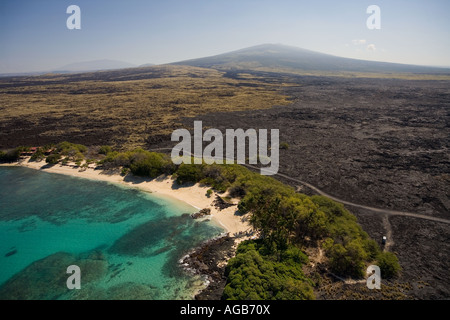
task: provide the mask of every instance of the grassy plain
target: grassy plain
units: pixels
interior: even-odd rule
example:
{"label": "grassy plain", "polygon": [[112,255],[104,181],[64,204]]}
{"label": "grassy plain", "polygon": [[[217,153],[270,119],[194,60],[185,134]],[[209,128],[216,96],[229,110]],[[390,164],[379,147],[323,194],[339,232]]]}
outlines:
{"label": "grassy plain", "polygon": [[91,145],[109,144],[124,149],[149,146],[161,136],[169,136],[174,129],[182,128],[179,119],[217,111],[239,111],[270,108],[275,105],[288,105],[287,97],[277,91],[278,87],[264,82],[256,76],[247,75],[245,79],[235,79],[224,77],[225,73],[211,69],[182,66],[157,66],[148,68],[80,74],[60,75],[46,75],[38,77],[6,78],[0,79],[1,114],[0,121],[0,148],[9,148],[19,145],[40,145],[59,142],[64,140]]}

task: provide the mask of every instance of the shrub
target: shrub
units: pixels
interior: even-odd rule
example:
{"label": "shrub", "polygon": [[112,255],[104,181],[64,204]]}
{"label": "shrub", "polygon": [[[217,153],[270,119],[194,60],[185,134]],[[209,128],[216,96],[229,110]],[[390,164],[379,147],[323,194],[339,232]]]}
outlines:
{"label": "shrub", "polygon": [[20,155],[23,149],[21,148],[17,148],[8,152],[0,152],[0,162],[9,163],[18,161],[20,159]]}
{"label": "shrub", "polygon": [[146,151],[139,149],[130,155],[130,169],[133,174],[140,176],[154,178],[168,171],[170,167],[169,158],[165,155],[157,153]]}
{"label": "shrub", "polygon": [[74,154],[79,153],[83,154],[87,151],[87,147],[83,145],[79,144],[75,144],[68,142],[65,141],[58,144],[57,147],[58,153],[62,154],[63,155],[73,156]]}
{"label": "shrub", "polygon": [[112,148],[110,146],[106,145],[100,147],[98,153],[101,154],[107,155],[108,153],[112,152]]}
{"label": "shrub", "polygon": [[130,164],[129,154],[127,153],[121,153],[114,151],[110,152],[109,152],[103,160],[98,161],[98,165],[102,166],[106,169],[114,168],[123,166],[124,167],[128,167]]}
{"label": "shrub", "polygon": [[235,184],[229,188],[229,193],[231,197],[238,198],[242,198],[246,195],[246,191],[244,186],[240,184]]}
{"label": "shrub", "polygon": [[342,275],[346,275],[359,278],[359,277],[363,277],[364,273],[365,262],[368,258],[367,254],[362,245],[360,241],[355,239],[350,242],[344,245],[339,243],[330,245],[328,242],[329,247],[326,253],[330,260],[330,267],[332,271],[338,274]]}
{"label": "shrub", "polygon": [[186,183],[191,182],[195,183],[201,181],[204,176],[202,170],[202,165],[186,164],[182,163],[176,171],[176,181],[178,184],[182,184]]}
{"label": "shrub", "polygon": [[200,183],[207,185],[212,187],[219,192],[225,192],[229,188],[230,184],[227,176],[227,171],[226,167],[220,166],[216,164],[210,165],[204,165],[200,166],[202,180],[201,178]]}
{"label": "shrub", "polygon": [[125,176],[129,173],[130,169],[126,167],[124,167],[123,169],[122,167],[121,174],[123,176]]}
{"label": "shrub", "polygon": [[46,163],[53,165],[58,163],[61,158],[61,155],[57,153],[56,153],[49,155],[46,159]]}
{"label": "shrub", "polygon": [[389,279],[398,276],[399,272],[401,271],[401,267],[399,263],[398,258],[393,253],[389,252],[382,252],[378,255],[377,260],[377,264],[380,268],[381,273],[381,277],[384,279]]}
{"label": "shrub", "polygon": [[112,153],[112,158],[111,156],[113,166],[116,167],[126,167],[130,166],[131,163],[130,156],[128,153],[115,153],[113,152],[108,154],[108,158]]}
{"label": "shrub", "polygon": [[206,194],[208,198],[211,197],[211,196],[213,192],[213,190],[212,189],[208,189],[206,193]]}
{"label": "shrub", "polygon": [[80,165],[83,160],[84,160],[84,155],[87,151],[87,147],[83,145],[79,144],[75,144],[67,142],[62,142],[57,145],[56,149],[56,153],[62,156],[66,156],[68,161],[73,161]]}
{"label": "shrub", "polygon": [[279,147],[281,148],[279,149],[285,150],[289,149],[289,144],[286,142],[281,142]]}
{"label": "shrub", "polygon": [[44,152],[42,148],[38,148],[36,152],[31,156],[30,161],[40,161],[44,159],[45,159],[45,157]]}

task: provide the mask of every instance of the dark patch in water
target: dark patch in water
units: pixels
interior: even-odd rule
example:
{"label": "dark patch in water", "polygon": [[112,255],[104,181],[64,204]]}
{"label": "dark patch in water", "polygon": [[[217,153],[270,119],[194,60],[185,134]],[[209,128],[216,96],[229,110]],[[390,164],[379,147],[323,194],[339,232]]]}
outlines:
{"label": "dark patch in water", "polygon": [[63,295],[70,291],[67,287],[66,282],[69,275],[66,272],[68,266],[73,265],[79,266],[82,271],[82,285],[86,285],[104,276],[107,270],[107,261],[99,259],[101,257],[98,252],[93,252],[86,254],[84,258],[63,252],[59,252],[42,259],[34,262],[11,278],[0,287],[0,300],[51,300],[58,299]]}
{"label": "dark patch in water", "polygon": [[35,229],[36,229],[37,225],[36,224],[36,220],[32,219],[33,220],[26,221],[21,224],[18,228],[18,231],[22,233],[23,232],[31,231]]}
{"label": "dark patch in water", "polygon": [[111,281],[114,278],[125,270],[124,268],[120,269],[116,269],[110,276],[109,280],[107,282]]}
{"label": "dark patch in water", "polygon": [[17,249],[13,249],[13,250],[8,252],[8,253],[5,254],[5,257],[8,257],[13,255],[17,253]]}
{"label": "dark patch in water", "polygon": [[[178,245],[177,241],[181,238],[186,231],[192,226],[192,219],[187,216],[182,216],[163,218],[156,221],[150,221],[136,227],[116,241],[109,250],[110,253],[132,256],[152,256],[161,252],[161,246],[166,251]],[[154,246],[159,249],[153,250]]]}
{"label": "dark patch in water", "polygon": [[157,221],[150,221],[135,228],[123,236],[114,243],[108,252],[122,255],[147,257],[167,253],[167,260],[163,269],[163,274],[167,277],[184,277],[185,273],[179,267],[178,261],[184,254],[204,241],[218,235],[221,230],[213,227],[205,221],[196,221],[191,218],[189,214],[179,216],[164,218]]}

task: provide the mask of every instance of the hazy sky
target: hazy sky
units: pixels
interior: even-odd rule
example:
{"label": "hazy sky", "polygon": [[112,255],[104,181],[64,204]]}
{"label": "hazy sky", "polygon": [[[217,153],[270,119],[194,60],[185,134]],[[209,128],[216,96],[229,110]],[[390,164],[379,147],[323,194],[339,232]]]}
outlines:
{"label": "hazy sky", "polygon": [[[166,0],[162,1],[138,0],[119,1],[87,0],[0,0],[0,73],[35,71],[56,69],[70,63],[102,59],[120,60],[138,65],[146,63],[165,63],[213,55],[265,43],[279,43],[346,57],[383,61],[428,65],[450,66],[450,1],[446,0],[373,0],[369,1],[359,0],[307,0]],[[69,30],[66,26],[67,15],[66,10],[69,5],[78,5],[81,9],[81,30]],[[365,24],[369,16],[366,12],[367,7],[373,4],[381,7],[381,30],[369,30]]]}

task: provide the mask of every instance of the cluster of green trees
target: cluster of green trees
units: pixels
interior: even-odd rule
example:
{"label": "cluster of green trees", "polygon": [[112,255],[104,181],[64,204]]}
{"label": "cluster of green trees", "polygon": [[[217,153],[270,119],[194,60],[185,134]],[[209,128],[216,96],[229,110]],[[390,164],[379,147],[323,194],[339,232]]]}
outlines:
{"label": "cluster of green trees", "polygon": [[200,183],[210,186],[218,192],[224,192],[233,185],[239,175],[246,169],[236,165],[218,165],[214,164],[210,165],[202,164],[189,165],[183,164],[177,166],[172,163],[171,158],[167,155],[159,153],[146,151],[141,149],[124,152],[111,151],[107,153],[105,158],[98,163],[107,169],[122,167],[129,168],[132,173],[139,176],[149,177],[153,178],[163,174],[172,175],[178,184],[201,182]]}
{"label": "cluster of green trees", "polygon": [[292,245],[288,247],[279,254],[275,254],[260,240],[254,241],[246,241],[240,244],[237,250],[235,257],[230,260],[226,268],[226,273],[228,281],[223,293],[224,299],[241,300],[309,300],[314,299],[314,296],[311,281],[303,274],[302,267],[308,260],[307,256],[298,248]]}
{"label": "cluster of green trees", "polygon": [[52,153],[46,157],[46,162],[50,164],[56,164],[61,161],[63,164],[71,161],[75,162],[78,166],[82,164],[80,163],[85,160],[85,154],[89,149],[85,146],[80,144],[76,144],[68,142],[62,142],[58,144],[52,149],[54,149]]}
{"label": "cluster of green trees", "polygon": [[[304,277],[300,270],[296,272],[289,268],[300,267],[306,260],[296,259],[297,264],[286,258],[286,253],[306,246],[308,242],[314,241],[316,245],[321,245],[328,258],[331,271],[342,276],[363,277],[368,264],[375,264],[380,267],[383,280],[397,275],[401,269],[397,258],[393,253],[381,251],[377,243],[369,237],[356,222],[356,218],[341,205],[327,198],[320,196],[308,196],[295,193],[289,188],[275,184],[267,184],[259,187],[250,183],[253,186],[244,188],[246,194],[239,204],[239,209],[245,212],[251,212],[251,224],[261,232],[263,237],[260,241],[260,245],[253,247],[246,243],[239,245],[236,257],[230,260],[227,268],[228,280],[224,293],[224,299],[310,299],[312,295],[311,282]],[[279,263],[290,270],[286,273],[280,273],[276,267]]]}
{"label": "cluster of green trees", "polygon": [[[154,178],[162,174],[173,174],[177,168],[172,162],[169,156],[159,153],[151,152],[141,149],[136,149],[136,150],[124,152],[111,151],[107,153],[105,158],[98,163],[106,168],[123,167],[128,168],[133,174],[137,176]],[[103,151],[106,148],[102,147],[99,151]],[[126,170],[122,172],[126,173]]]}
{"label": "cluster of green trees", "polygon": [[316,244],[321,244],[329,260],[330,267],[332,271],[343,276],[360,277],[364,276],[367,264],[374,263],[379,265],[384,278],[393,277],[399,272],[400,266],[395,255],[382,252],[378,244],[368,236],[357,222],[356,217],[347,211],[342,205],[322,196],[315,196],[309,197],[305,195],[294,193],[292,189],[281,186],[269,186],[261,190],[255,189],[248,190],[238,206],[244,212],[252,212],[251,221],[254,227],[261,231],[266,242],[273,248],[283,249],[292,244],[302,246],[312,242]]}

